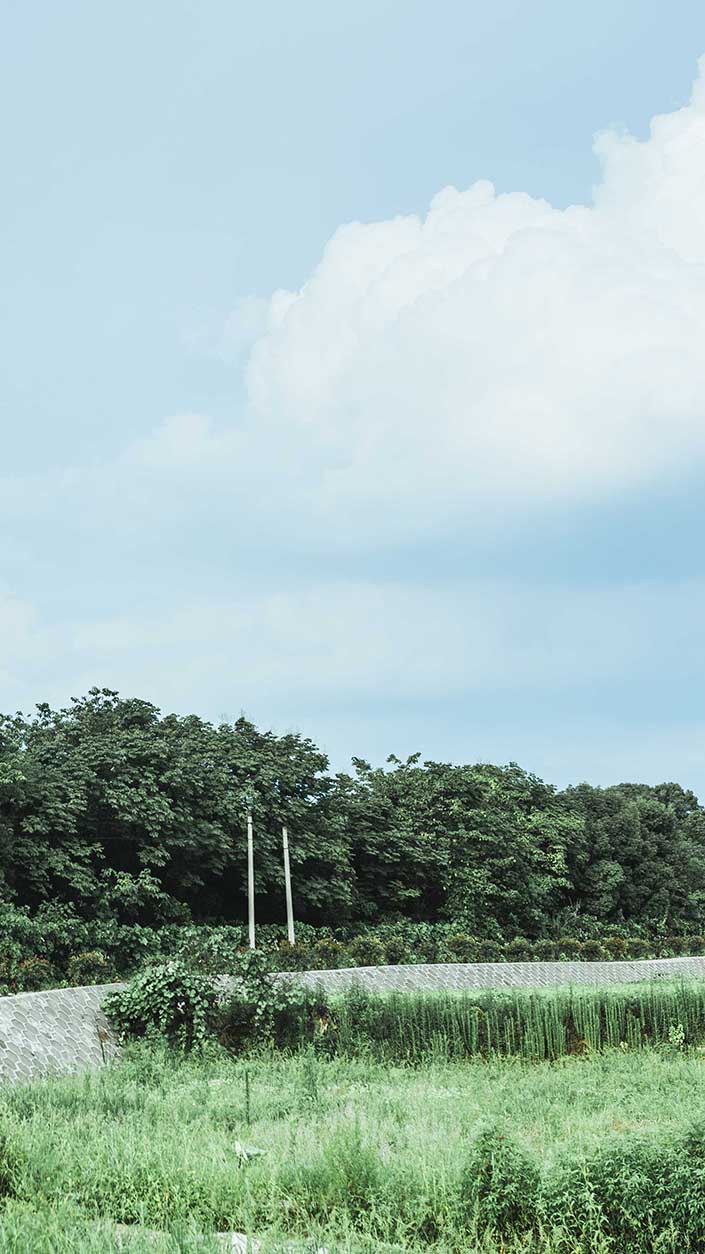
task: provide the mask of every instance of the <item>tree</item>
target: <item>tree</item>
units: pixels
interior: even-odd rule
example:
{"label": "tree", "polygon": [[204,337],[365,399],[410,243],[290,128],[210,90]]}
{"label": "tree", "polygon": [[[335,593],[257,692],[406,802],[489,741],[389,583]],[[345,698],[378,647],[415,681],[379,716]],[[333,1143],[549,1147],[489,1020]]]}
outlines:
{"label": "tree", "polygon": [[264,916],[278,908],[282,885],[280,823],[290,825],[298,908],[307,917],[345,909],[349,895],[349,871],[340,834],[342,825],[330,803],[332,783],[326,773],[327,759],[308,741],[296,735],[261,734],[246,720],[217,728],[196,717],[161,716],[153,705],[136,699],[123,700],[113,691],[95,689],[60,712],[41,704],[35,717],[0,720],[0,856],[8,890],[21,902],[35,905],[46,900],[71,901],[86,916],[100,913],[107,904],[133,921],[154,922],[212,911],[228,919],[241,915],[245,886],[244,821],[247,795],[251,794],[257,829],[257,885]]}

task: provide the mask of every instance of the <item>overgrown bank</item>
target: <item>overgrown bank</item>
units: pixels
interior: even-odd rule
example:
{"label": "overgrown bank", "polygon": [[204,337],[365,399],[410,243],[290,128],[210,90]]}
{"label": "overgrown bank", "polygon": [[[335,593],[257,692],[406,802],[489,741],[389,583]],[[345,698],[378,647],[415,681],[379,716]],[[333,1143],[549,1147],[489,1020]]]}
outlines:
{"label": "overgrown bank", "polygon": [[202,1049],[215,1041],[235,1054],[265,1047],[294,1052],[312,1048],[317,1054],[419,1065],[440,1057],[454,1060],[518,1056],[535,1062],[617,1048],[627,1051],[657,1045],[687,1051],[705,1045],[705,981],[697,980],[669,982],[659,980],[620,987],[567,987],[532,992],[518,989],[374,994],[355,986],[337,995],[290,980],[271,979],[260,956],[243,957],[235,978],[224,983],[182,961],[166,962],[139,973],[124,989],[110,994],[103,1004],[105,1012],[122,1038],[145,1037],[161,1040],[185,1050]]}

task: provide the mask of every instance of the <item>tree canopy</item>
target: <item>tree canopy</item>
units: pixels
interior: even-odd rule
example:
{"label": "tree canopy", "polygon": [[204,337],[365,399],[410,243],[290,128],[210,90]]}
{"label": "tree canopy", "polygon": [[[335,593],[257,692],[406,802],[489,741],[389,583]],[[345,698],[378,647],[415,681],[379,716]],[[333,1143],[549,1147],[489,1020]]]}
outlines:
{"label": "tree canopy", "polygon": [[246,916],[245,814],[251,807],[255,823],[258,914],[264,921],[283,918],[282,823],[289,827],[296,916],[317,923],[454,919],[475,936],[549,936],[561,920],[587,917],[610,923],[637,921],[673,929],[701,926],[705,915],[705,812],[694,795],[676,784],[594,787],[586,784],[560,791],[516,765],[460,765],[391,757],[383,768],[353,758],[351,773],[331,774],[326,756],[304,735],[263,733],[245,718],[216,726],[196,716],[163,715],[150,703],[96,688],[63,710],[40,704],[33,716],[0,715],[0,898],[35,908],[46,902],[70,903],[85,918],[111,917],[150,924],[191,919],[238,920]]}

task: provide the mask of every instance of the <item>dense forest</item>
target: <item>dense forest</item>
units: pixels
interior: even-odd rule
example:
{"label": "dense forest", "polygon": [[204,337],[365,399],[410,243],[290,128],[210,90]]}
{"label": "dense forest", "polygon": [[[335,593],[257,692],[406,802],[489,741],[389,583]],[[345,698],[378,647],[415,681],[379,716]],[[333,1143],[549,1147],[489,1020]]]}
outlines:
{"label": "dense forest", "polygon": [[245,917],[246,850],[244,814],[251,805],[255,822],[257,911],[263,921],[283,918],[282,823],[289,825],[296,918],[318,924],[452,920],[474,936],[552,937],[585,919],[685,932],[702,928],[705,917],[705,812],[693,794],[672,783],[601,788],[584,784],[560,791],[515,765],[456,765],[391,757],[384,768],[354,758],[352,774],[330,774],[326,756],[303,735],[262,732],[244,718],[217,727],[195,716],[164,716],[150,703],[97,689],[58,712],[42,704],[34,716],[0,716],[0,900],[35,910],[47,903],[70,903],[79,916],[155,926],[187,920],[236,921]]}

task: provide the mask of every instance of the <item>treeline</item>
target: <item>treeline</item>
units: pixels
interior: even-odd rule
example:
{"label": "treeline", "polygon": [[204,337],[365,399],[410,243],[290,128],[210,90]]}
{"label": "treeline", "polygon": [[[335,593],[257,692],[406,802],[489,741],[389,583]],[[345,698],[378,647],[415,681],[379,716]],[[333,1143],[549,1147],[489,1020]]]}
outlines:
{"label": "treeline", "polygon": [[39,705],[35,716],[0,716],[0,900],[35,910],[45,903],[70,903],[80,917],[154,926],[190,920],[232,922],[245,918],[246,852],[244,818],[251,806],[255,821],[257,912],[263,922],[284,918],[281,825],[289,827],[296,916],[306,922],[334,926],[403,920],[452,922],[472,937],[537,939],[577,934],[591,922],[679,934],[705,930],[705,812],[693,794],[676,784],[593,787],[586,784],[560,791],[515,765],[456,765],[391,757],[383,769],[354,758],[352,774],[331,774],[326,757],[307,737],[262,732],[244,718],[217,727],[197,717],[162,716],[152,704],[94,688],[65,710]]}

